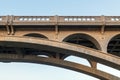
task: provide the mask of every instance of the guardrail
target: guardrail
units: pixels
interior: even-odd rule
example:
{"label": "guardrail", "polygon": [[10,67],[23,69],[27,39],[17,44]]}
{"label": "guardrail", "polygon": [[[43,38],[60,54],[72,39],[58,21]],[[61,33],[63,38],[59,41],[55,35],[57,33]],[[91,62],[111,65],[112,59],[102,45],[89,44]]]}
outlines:
{"label": "guardrail", "polygon": [[73,22],[79,22],[77,23],[82,22],[90,22],[88,23],[92,22],[90,23],[97,22],[102,22],[103,23],[110,22],[114,23],[115,22],[120,23],[120,16],[0,16],[0,23],[8,23],[8,24],[12,22],[14,23],[15,22],[41,22],[48,23],[49,22],[58,23],[62,22],[62,23],[66,22],[64,23],[68,22],[66,23]]}

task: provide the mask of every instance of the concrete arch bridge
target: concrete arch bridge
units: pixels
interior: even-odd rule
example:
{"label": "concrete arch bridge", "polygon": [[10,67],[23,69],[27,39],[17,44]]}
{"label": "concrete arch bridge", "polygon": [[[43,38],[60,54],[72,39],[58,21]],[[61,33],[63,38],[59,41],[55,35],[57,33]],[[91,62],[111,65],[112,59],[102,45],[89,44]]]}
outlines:
{"label": "concrete arch bridge", "polygon": [[[79,72],[81,72],[100,79],[103,80],[120,80],[120,78],[105,72],[97,69],[97,63],[100,63],[111,67],[120,70],[120,16],[17,16],[10,15],[6,16],[0,16],[0,61],[3,62],[25,62],[43,64],[51,65],[61,67]],[[71,55],[84,58],[88,60],[91,66],[89,67],[81,64],[68,61],[64,60],[68,57],[71,56]]]}

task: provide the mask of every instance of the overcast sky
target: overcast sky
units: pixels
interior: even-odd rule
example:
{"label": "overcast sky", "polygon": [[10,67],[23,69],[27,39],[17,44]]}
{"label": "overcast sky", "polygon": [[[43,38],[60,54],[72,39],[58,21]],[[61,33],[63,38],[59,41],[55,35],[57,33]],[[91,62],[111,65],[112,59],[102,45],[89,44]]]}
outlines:
{"label": "overcast sky", "polygon": [[[64,15],[84,16],[89,16],[87,15],[94,16],[99,16],[103,15],[110,16],[110,15],[119,16],[120,14],[120,0],[0,0],[0,15],[35,15],[39,16],[44,15]],[[98,79],[91,77],[87,76],[84,74],[69,70],[61,68],[50,66],[38,64],[20,63],[0,63],[0,80],[98,80]],[[103,66],[99,64],[99,69],[103,70],[120,77],[120,71],[106,68],[105,65],[103,69]],[[89,65],[87,61],[80,59],[78,61],[78,58],[69,57],[67,60],[71,60],[79,62],[84,63],[87,65]]]}

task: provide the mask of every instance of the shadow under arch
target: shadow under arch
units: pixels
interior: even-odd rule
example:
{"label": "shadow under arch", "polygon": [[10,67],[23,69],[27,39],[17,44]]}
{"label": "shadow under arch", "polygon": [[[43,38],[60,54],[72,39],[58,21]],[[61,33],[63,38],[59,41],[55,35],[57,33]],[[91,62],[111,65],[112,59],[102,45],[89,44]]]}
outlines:
{"label": "shadow under arch", "polygon": [[72,34],[63,39],[63,42],[66,42],[73,43],[81,45],[92,48],[96,49],[101,50],[101,47],[99,43],[96,39],[91,36],[87,34],[81,33],[74,33],[76,34]]}
{"label": "shadow under arch", "polygon": [[107,47],[107,52],[109,53],[120,57],[120,34],[118,34],[114,36],[109,40]]}
{"label": "shadow under arch", "polygon": [[43,38],[48,39],[45,35],[36,33],[31,33],[23,35],[24,36],[34,37],[39,38]]}

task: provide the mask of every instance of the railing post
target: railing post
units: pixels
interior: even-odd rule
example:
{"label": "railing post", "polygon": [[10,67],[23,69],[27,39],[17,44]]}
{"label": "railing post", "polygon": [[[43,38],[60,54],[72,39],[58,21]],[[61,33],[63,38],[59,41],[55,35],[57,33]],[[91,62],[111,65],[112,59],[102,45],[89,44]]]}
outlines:
{"label": "railing post", "polygon": [[105,16],[103,14],[101,17],[102,26],[101,29],[101,34],[104,34],[105,30],[106,21],[105,20]]}
{"label": "railing post", "polygon": [[7,33],[9,36],[10,32],[9,23],[9,15],[7,15],[6,18],[6,25],[5,23],[6,27]]}
{"label": "railing post", "polygon": [[58,32],[59,34],[58,25],[58,16],[56,14],[54,19],[55,21],[55,30],[56,40],[58,37]]}
{"label": "railing post", "polygon": [[14,35],[14,31],[13,22],[14,16],[12,15],[11,14],[10,23],[11,34]]}

